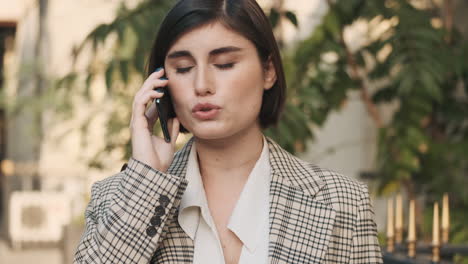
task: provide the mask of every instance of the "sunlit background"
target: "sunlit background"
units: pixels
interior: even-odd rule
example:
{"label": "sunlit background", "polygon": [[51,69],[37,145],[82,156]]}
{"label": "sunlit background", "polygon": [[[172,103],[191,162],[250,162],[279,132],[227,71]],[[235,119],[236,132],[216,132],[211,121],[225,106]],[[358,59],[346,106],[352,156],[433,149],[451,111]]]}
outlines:
{"label": "sunlit background", "polygon": [[[387,263],[413,263],[409,262],[390,262],[393,257],[406,261],[408,240],[417,242],[416,259],[429,260],[434,242],[433,225],[440,218],[441,244],[452,251],[443,258],[446,263],[468,263],[468,191],[468,62],[468,0],[258,0],[270,20],[282,52],[288,85],[288,102],[279,126],[264,132],[288,150],[308,161],[358,179],[369,185],[381,242]],[[175,1],[127,0],[0,0],[0,263],[71,263],[74,251],[84,227],[84,210],[89,200],[91,184],[117,173],[130,156],[129,131],[132,97],[143,81],[146,58],[161,19]],[[440,205],[440,217],[433,217],[433,203]],[[414,213],[414,229],[410,224],[410,212]],[[179,147],[190,137],[180,136]],[[410,210],[409,200],[415,200],[414,211]]]}

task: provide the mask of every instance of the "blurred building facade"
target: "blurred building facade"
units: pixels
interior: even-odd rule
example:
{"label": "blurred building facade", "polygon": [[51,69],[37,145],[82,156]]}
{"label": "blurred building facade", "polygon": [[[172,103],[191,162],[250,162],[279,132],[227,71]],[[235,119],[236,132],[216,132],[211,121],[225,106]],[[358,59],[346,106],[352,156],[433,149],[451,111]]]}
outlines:
{"label": "blurred building facade", "polygon": [[[6,237],[8,233],[8,202],[11,193],[16,190],[29,191],[34,190],[63,193],[70,199],[70,221],[83,218],[84,209],[89,197],[90,186],[94,181],[116,174],[124,161],[109,156],[110,169],[98,170],[89,169],[84,160],[93,154],[93,149],[81,149],[82,134],[78,128],[86,112],[96,110],[83,107],[74,119],[59,123],[54,122],[54,112],[41,112],[42,127],[34,127],[33,119],[38,118],[30,107],[15,114],[7,113],[0,108],[0,156],[1,160],[0,183],[1,200],[0,207],[1,234]],[[45,82],[47,78],[61,77],[71,69],[71,61],[72,47],[80,43],[92,29],[101,23],[110,22],[122,0],[108,0],[104,1],[88,0],[77,1],[73,0],[0,0],[0,69],[4,78],[0,79],[3,93],[15,99],[30,97],[43,88],[38,83]],[[307,153],[302,154],[301,158],[338,171],[350,176],[356,177],[363,171],[373,170],[376,131],[357,93],[339,112],[333,113],[323,128],[317,128],[318,134],[315,142],[311,142]],[[284,8],[296,12],[299,22],[300,28],[296,29],[291,25],[284,25],[283,34],[286,44],[307,36],[326,11],[325,0],[296,0],[284,2]],[[105,134],[104,129],[98,118],[92,129],[93,134],[85,136],[92,142],[90,146],[99,147]],[[104,97],[105,84],[102,79],[93,89],[94,97]],[[273,0],[260,0],[260,4],[266,8],[273,4]],[[358,26],[350,37],[359,40],[360,29]],[[57,144],[56,138],[67,132],[65,138]],[[138,1],[124,1],[130,6],[135,5]],[[38,71],[44,75],[38,77]]]}

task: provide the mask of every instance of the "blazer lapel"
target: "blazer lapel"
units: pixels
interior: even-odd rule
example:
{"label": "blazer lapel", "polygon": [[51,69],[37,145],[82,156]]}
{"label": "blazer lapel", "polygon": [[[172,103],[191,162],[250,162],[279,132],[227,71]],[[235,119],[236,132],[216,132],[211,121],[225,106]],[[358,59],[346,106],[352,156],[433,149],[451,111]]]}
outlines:
{"label": "blazer lapel", "polygon": [[336,211],[325,202],[327,194],[323,191],[325,184],[308,164],[291,155],[270,139],[267,139],[269,144],[271,172],[270,199],[269,263],[321,263],[327,251],[333,228]]}

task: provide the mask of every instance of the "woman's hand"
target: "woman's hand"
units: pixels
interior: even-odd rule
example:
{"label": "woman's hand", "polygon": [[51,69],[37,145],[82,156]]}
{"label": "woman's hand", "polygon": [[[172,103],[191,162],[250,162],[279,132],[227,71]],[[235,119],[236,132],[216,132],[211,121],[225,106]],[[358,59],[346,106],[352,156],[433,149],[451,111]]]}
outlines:
{"label": "woman's hand", "polygon": [[[179,122],[177,118],[169,119],[168,126],[172,141],[168,143],[161,137],[154,136],[152,131],[155,123],[158,119],[158,115],[155,102],[153,103],[154,99],[164,96],[163,92],[154,91],[157,87],[161,89],[168,84],[168,80],[160,79],[164,74],[164,70],[162,69],[153,73],[147,78],[140,89],[134,97],[132,115],[130,124],[132,148],[132,157],[137,160],[149,165],[158,171],[166,172],[172,162],[175,149],[175,145],[179,132]],[[151,103],[151,107],[146,111],[147,103]]]}

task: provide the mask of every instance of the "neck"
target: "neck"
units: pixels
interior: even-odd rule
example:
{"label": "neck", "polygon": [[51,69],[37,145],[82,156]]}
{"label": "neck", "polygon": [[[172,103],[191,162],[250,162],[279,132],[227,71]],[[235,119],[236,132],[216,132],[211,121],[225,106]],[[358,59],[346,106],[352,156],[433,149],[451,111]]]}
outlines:
{"label": "neck", "polygon": [[263,146],[263,135],[260,128],[258,126],[257,128],[222,139],[210,140],[195,138],[197,152],[201,175],[204,178],[209,175],[224,175],[228,176],[230,172],[246,168],[253,167],[260,156]]}

